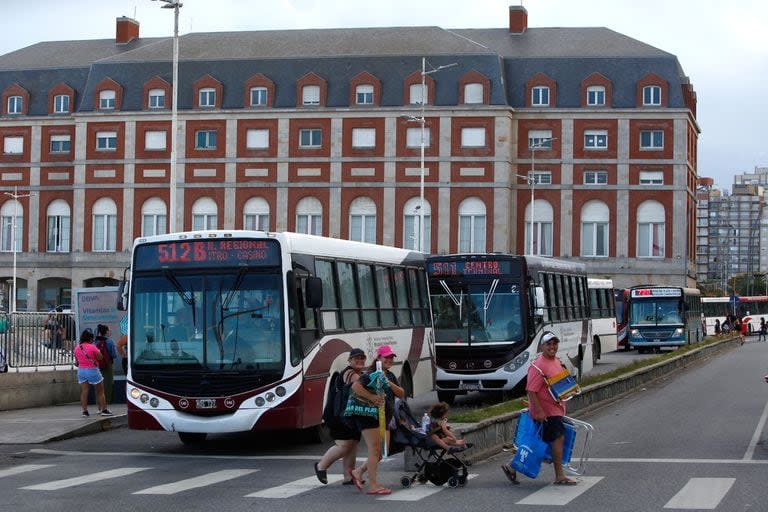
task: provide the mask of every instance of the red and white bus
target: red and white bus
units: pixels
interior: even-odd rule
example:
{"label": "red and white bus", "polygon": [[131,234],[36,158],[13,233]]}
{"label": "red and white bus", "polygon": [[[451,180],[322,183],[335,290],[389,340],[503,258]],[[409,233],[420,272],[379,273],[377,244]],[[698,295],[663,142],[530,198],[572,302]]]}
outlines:
{"label": "red and white bus", "polygon": [[319,425],[330,382],[346,365],[349,350],[361,347],[370,357],[380,345],[391,345],[398,357],[394,371],[411,397],[433,390],[432,328],[423,255],[415,251],[301,234],[245,231],[208,231],[179,233],[137,239],[133,248],[130,278],[121,285],[122,306],[128,309],[129,368],[127,378],[128,425],[134,429],[160,429],[178,432],[182,442],[200,442],[207,434],[272,429],[300,429]]}
{"label": "red and white bus", "polygon": [[617,351],[617,318],[613,284],[611,279],[587,278],[590,306],[590,314],[592,322],[592,351],[593,363],[600,359],[602,354]]}

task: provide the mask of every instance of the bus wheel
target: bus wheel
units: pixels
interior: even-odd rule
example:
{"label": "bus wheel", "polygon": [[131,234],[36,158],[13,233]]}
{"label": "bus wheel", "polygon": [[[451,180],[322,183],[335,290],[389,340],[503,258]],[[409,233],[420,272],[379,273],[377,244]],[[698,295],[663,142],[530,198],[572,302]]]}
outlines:
{"label": "bus wheel", "polygon": [[449,405],[453,405],[455,400],[456,394],[455,392],[447,391],[437,391],[438,401],[447,403]]}
{"label": "bus wheel", "polygon": [[180,439],[183,444],[188,445],[199,444],[204,442],[207,437],[207,433],[199,433],[179,432],[178,434]]}
{"label": "bus wheel", "polygon": [[601,346],[599,337],[595,336],[593,340],[592,354],[592,358],[593,366],[597,364],[597,362],[601,357]]}

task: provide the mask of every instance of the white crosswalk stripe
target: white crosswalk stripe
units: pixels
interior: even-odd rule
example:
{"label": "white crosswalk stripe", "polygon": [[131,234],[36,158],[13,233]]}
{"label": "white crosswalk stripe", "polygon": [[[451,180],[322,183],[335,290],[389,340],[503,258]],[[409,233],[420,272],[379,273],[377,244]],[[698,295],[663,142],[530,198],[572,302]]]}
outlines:
{"label": "white crosswalk stripe", "polygon": [[235,469],[231,470],[226,470],[218,471],[170,483],[152,487],[135,492],[132,494],[165,495],[170,495],[189,490],[206,486],[241,477],[259,471],[258,469]]}
{"label": "white crosswalk stripe", "polygon": [[548,485],[515,503],[521,505],[537,505],[564,506],[588,490],[604,478],[601,476],[585,476],[579,478],[579,483],[574,486],[570,486]]}
{"label": "white crosswalk stripe", "polygon": [[38,465],[34,464],[30,464],[26,465],[23,465],[2,470],[0,470],[0,478],[8,476],[11,476],[54,466],[49,464],[42,464]]}
{"label": "white crosswalk stripe", "polygon": [[[315,476],[312,476],[284,484],[279,486],[266,489],[245,495],[245,497],[272,498],[286,498],[298,495],[303,493],[320,487],[324,487],[324,484],[320,483]],[[342,475],[336,474],[327,474],[328,483],[331,484],[342,480]]]}
{"label": "white crosswalk stripe", "polygon": [[135,473],[151,469],[146,467],[125,467],[72,478],[60,480],[24,487],[20,489],[52,491],[85,484],[90,484],[108,479],[117,478],[129,475]]}
{"label": "white crosswalk stripe", "polygon": [[712,510],[716,508],[735,482],[735,478],[691,478],[686,484],[673,498],[668,501],[664,507],[668,509],[700,509]]}
{"label": "white crosswalk stripe", "polygon": [[[422,485],[417,484],[410,488],[393,492],[393,494],[380,497],[378,500],[385,501],[417,501],[447,488],[446,486],[436,486],[430,483],[427,483]],[[469,474],[467,479],[472,479],[478,476],[477,474]]]}

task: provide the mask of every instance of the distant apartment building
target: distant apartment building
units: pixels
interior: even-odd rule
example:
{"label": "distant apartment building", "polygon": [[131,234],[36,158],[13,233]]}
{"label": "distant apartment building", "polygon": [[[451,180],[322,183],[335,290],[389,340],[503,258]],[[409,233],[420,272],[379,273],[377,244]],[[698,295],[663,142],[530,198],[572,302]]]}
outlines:
{"label": "distant apartment building", "polygon": [[[452,30],[424,27],[193,33],[180,36],[177,208],[171,211],[169,190],[171,145],[172,38],[140,38],[138,21],[118,17],[115,40],[46,41],[0,56],[0,191],[19,196],[0,195],[0,290],[7,305],[13,251],[17,251],[18,308],[40,309],[69,301],[70,288],[110,284],[123,275],[134,238],[167,232],[172,217],[178,230],[247,229],[305,232],[440,253],[496,251],[521,254],[531,253],[583,261],[593,276],[614,278],[617,286],[650,283],[695,285],[695,205],[698,134],[695,90],[675,55],[605,28],[529,28],[527,10],[512,5],[507,28]],[[422,57],[429,68],[458,64],[427,76],[422,91]],[[418,247],[420,215],[424,216],[424,247]],[[425,187],[423,209],[419,183],[423,174]],[[412,118],[424,119],[425,137],[422,144],[420,123]]]}

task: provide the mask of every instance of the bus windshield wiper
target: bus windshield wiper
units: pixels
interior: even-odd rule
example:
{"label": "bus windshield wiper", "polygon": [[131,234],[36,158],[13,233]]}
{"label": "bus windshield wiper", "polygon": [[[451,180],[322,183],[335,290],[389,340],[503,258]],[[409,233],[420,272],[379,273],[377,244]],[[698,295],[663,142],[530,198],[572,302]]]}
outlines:
{"label": "bus windshield wiper", "polygon": [[183,302],[191,307],[192,311],[192,322],[196,334],[197,332],[196,312],[194,292],[190,291],[185,290],[174,274],[170,271],[164,268],[163,274],[172,284]]}

